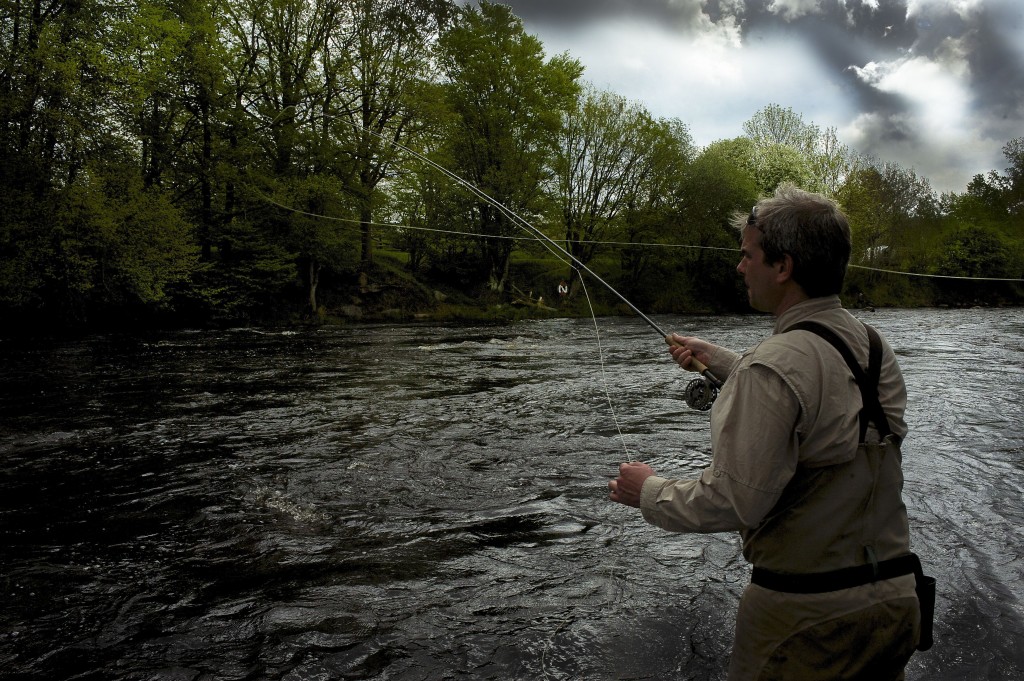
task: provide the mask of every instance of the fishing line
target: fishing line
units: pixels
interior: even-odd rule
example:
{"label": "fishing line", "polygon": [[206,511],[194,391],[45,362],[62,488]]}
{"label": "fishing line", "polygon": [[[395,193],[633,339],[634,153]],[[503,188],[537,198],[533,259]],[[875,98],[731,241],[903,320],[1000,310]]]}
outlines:
{"label": "fishing line", "polygon": [[[254,189],[263,201],[287,211],[305,216],[332,221],[392,228],[402,230],[409,230],[473,238],[539,242],[544,244],[545,240],[540,238],[508,235],[484,234],[464,231],[425,227],[398,223],[371,221],[312,213],[283,204]],[[972,281],[1009,282],[1024,283],[1024,278],[961,276],[914,272],[850,264],[848,268],[920,278]],[[673,248],[716,251],[738,253],[739,249],[731,247],[721,247],[674,243],[609,241],[601,240],[577,240],[579,244],[655,248]],[[552,253],[562,262],[578,272],[577,268],[571,263],[564,260],[558,254]]]}
{"label": "fishing line", "polygon": [[[391,144],[427,164],[458,184],[468,189],[474,195],[495,207],[515,224],[542,240],[542,245],[558,259],[573,268],[583,283],[582,269],[621,300],[668,343],[675,344],[671,336],[623,295],[576,257],[519,215],[467,180],[416,151],[371,129],[356,126],[352,122],[353,126],[375,136],[386,143]],[[684,393],[688,405],[699,410],[709,410],[723,383],[703,364],[691,355],[690,366],[701,375],[686,386]],[[598,331],[599,357],[603,377],[605,368],[603,355],[600,351],[600,335]],[[587,301],[597,330],[596,316],[588,294]],[[613,415],[614,409],[605,382],[605,390]],[[569,259],[571,263],[566,262],[561,256]]]}
{"label": "fishing line", "polygon": [[[555,254],[557,259],[570,267],[579,277],[581,288],[587,303],[594,325],[595,335],[598,348],[599,364],[602,377],[602,388],[611,413],[612,420],[623,446],[624,452],[628,459],[630,453],[625,443],[625,437],[622,431],[608,386],[608,380],[602,342],[593,303],[586,285],[585,280],[580,273],[579,269]],[[458,231],[413,227],[388,223],[382,223],[370,222],[376,226],[381,226],[420,229],[427,231],[488,238],[515,239],[523,239],[544,242],[536,237],[519,237],[499,235],[484,235]],[[347,222],[362,223],[358,220],[347,218],[339,218],[312,213],[287,206],[260,193],[256,192],[268,203],[287,211],[310,217]]]}
{"label": "fishing line", "polygon": [[[491,234],[428,227],[389,222],[367,221],[356,218],[349,218],[313,213],[285,205],[267,196],[258,190],[253,189],[263,201],[287,211],[309,217],[358,225],[365,224],[378,227],[385,227],[401,230],[419,231],[472,238],[538,242],[544,243],[543,239],[537,237]],[[593,245],[674,248],[719,251],[738,253],[740,249],[731,247],[721,247],[674,243],[589,240],[580,239],[575,243]],[[565,265],[574,266],[556,255]]]}
{"label": "fishing line", "polygon": [[615,428],[627,460],[631,459],[630,452],[626,444],[625,436],[622,432],[612,398],[608,388],[609,383],[606,371],[606,367],[603,356],[603,350],[599,328],[596,315],[584,279],[580,274],[574,267],[574,269],[579,277],[582,290],[587,300],[591,313],[595,334],[600,362],[599,363],[602,380],[602,386]]}
{"label": "fishing line", "polygon": [[[424,155],[393,139],[389,139],[377,131],[358,125],[354,122],[340,119],[351,124],[356,130],[367,133],[421,161],[496,209],[516,226],[524,229],[533,236],[558,260],[573,269],[579,278],[594,325],[598,348],[598,356],[602,379],[602,388],[611,413],[613,422],[624,451],[629,459],[629,452],[617,416],[608,386],[606,366],[597,317],[581,271],[585,271],[615,295],[638,315],[664,339],[668,339],[669,335],[623,295],[576,257],[522,217],[475,185]],[[289,208],[271,200],[274,205],[294,212],[312,216],[313,214]],[[340,117],[330,116],[334,120]]]}
{"label": "fishing line", "polygon": [[[424,155],[395,140],[387,138],[382,133],[341,118],[359,131],[367,133],[421,161],[496,209],[516,226],[528,232],[561,262],[574,270],[583,284],[582,271],[587,273],[617,297],[664,339],[672,343],[671,336],[622,294],[576,257],[522,217],[475,185]],[[684,398],[691,407],[700,410],[709,409],[723,383],[704,365],[692,357],[690,366],[702,376],[688,383],[684,391]],[[908,276],[956,280],[1006,282],[1020,282],[1024,280],[1016,278],[972,277],[915,273],[854,265],[849,266],[854,268]],[[605,365],[598,332],[599,359],[604,377]],[[587,294],[587,302],[597,330],[596,317],[592,302]],[[486,237],[513,238],[501,235],[473,235]],[[275,202],[271,202],[287,210],[294,210]],[[332,119],[340,119],[335,116],[328,116]],[[410,227],[410,229],[430,229]]]}
{"label": "fishing line", "polygon": [[856,265],[849,265],[850,268],[861,269],[870,271],[916,277],[939,279],[975,281],[1010,282],[1024,282],[1024,279],[1018,278],[971,277],[965,276],[941,275],[935,274],[917,273],[895,270]]}

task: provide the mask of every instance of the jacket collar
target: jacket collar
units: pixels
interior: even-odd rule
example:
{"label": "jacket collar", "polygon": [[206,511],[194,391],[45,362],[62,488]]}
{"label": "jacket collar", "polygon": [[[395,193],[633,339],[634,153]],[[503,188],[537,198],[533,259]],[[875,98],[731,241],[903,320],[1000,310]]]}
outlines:
{"label": "jacket collar", "polygon": [[792,306],[776,319],[773,333],[777,334],[784,331],[796,323],[824,311],[842,308],[838,294],[824,297],[813,298],[800,302]]}

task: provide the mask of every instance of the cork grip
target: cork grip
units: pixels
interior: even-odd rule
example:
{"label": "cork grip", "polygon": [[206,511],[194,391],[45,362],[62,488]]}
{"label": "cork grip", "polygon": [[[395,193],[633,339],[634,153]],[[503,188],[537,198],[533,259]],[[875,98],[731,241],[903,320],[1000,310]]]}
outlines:
{"label": "cork grip", "polygon": [[[690,361],[691,362],[690,369],[699,373],[703,374],[707,371],[708,367],[698,360],[693,356],[691,356]],[[674,346],[681,346],[670,335],[665,337],[667,344]]]}

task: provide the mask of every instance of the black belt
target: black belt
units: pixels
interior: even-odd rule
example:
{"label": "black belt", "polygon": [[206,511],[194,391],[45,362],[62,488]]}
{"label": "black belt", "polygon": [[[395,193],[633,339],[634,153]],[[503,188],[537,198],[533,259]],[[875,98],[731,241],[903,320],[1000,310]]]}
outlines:
{"label": "black belt", "polygon": [[752,583],[768,589],[781,592],[806,594],[831,592],[910,574],[921,573],[920,561],[916,555],[912,554],[892,559],[881,561],[874,565],[868,564],[819,573],[787,574],[774,572],[754,566],[751,579]]}

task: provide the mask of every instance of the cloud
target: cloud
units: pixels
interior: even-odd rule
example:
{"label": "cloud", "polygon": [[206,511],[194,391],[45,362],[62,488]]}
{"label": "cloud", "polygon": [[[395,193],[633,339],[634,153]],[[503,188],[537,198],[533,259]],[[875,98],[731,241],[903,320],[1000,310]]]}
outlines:
{"label": "cloud", "polygon": [[1024,109],[1024,73],[1021,68],[1023,51],[1013,46],[1021,39],[1021,9],[1016,7],[1016,24],[1013,20],[1012,3],[940,0],[918,1],[908,5],[907,15],[918,30],[918,37],[906,51],[890,59],[850,66],[867,95],[887,96],[899,106],[866,108],[844,129],[846,141],[864,152],[913,166],[939,189],[962,190],[972,175],[1003,167],[1002,145],[1020,135]]}
{"label": "cloud", "polygon": [[971,108],[970,69],[958,40],[947,40],[945,53],[937,57],[921,56],[909,53],[897,59],[881,62],[870,62],[862,67],[850,66],[851,70],[863,84],[881,93],[896,96],[903,104],[904,112],[922,124],[922,129],[932,133],[947,135],[969,124],[968,116]]}
{"label": "cloud", "polygon": [[1024,133],[1024,2],[1010,0],[503,0],[524,20],[527,30],[539,36],[549,53],[567,51],[586,66],[585,77],[596,85],[640,102],[657,116],[682,119],[700,144],[742,134],[742,122],[769,103],[790,107],[821,127],[836,127],[842,140],[859,151],[914,168],[941,190],[963,191],[972,175],[1005,167],[1001,146]]}
{"label": "cloud", "polygon": [[[838,84],[829,82],[820,65],[802,43],[767,38],[742,49],[739,28],[730,22],[719,23],[716,28],[686,41],[679,41],[671,30],[654,28],[638,22],[618,22],[613,25],[601,23],[583,27],[547,40],[545,45],[557,52],[568,50],[586,66],[584,77],[600,88],[607,89],[643,104],[658,116],[679,119],[688,124],[697,142],[703,145],[719,139],[742,135],[742,122],[768,103],[800,103],[802,114],[812,113],[828,118],[831,125],[840,121],[828,113],[844,110],[842,89]],[[816,101],[805,101],[809,83],[814,85]]]}
{"label": "cloud", "polygon": [[772,0],[768,6],[768,11],[778,15],[788,21],[811,14],[818,14],[820,10],[820,0]]}
{"label": "cloud", "polygon": [[[584,24],[611,21],[630,20],[668,26],[685,31],[694,23],[700,24],[706,0],[503,0],[502,4],[508,4],[519,17],[529,24],[542,24],[550,27],[565,28],[579,27]],[[725,0],[726,4],[735,4],[734,0]]]}
{"label": "cloud", "polygon": [[840,130],[840,136],[849,144],[861,152],[883,160],[894,160],[926,177],[939,189],[963,189],[969,176],[985,166],[996,140],[989,140],[972,122],[972,97],[969,86],[970,72],[955,40],[950,42],[948,59],[936,59],[908,54],[899,59],[883,62],[871,62],[861,67],[850,67],[867,86],[894,97],[902,106],[863,112]]}

